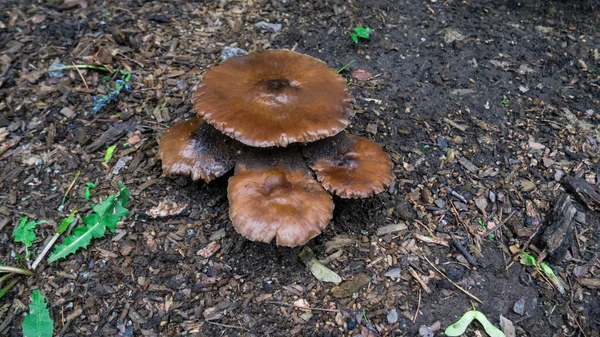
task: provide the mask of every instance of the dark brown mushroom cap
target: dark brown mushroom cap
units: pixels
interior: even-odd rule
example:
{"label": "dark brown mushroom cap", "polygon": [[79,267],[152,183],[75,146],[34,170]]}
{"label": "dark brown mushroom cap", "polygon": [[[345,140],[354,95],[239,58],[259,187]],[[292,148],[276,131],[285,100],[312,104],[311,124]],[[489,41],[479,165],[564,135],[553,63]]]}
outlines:
{"label": "dark brown mushroom cap", "polygon": [[313,178],[309,169],[302,163],[302,158],[298,155],[294,161],[285,159],[273,161],[263,157],[258,159],[254,158],[237,164],[234,176],[229,179],[228,188],[228,195],[230,206],[229,214],[236,231],[250,240],[270,243],[275,237],[277,245],[286,246],[296,246],[304,244],[317,235],[325,228],[332,218],[334,206],[331,195]]}
{"label": "dark brown mushroom cap", "polygon": [[337,134],[348,126],[352,113],[348,88],[345,79],[323,62],[312,57],[287,50],[269,50],[262,52],[228,59],[207,72],[197,90],[193,99],[195,111],[209,123],[227,135],[249,146],[258,147],[286,146],[296,142],[308,143]]}
{"label": "dark brown mushroom cap", "polygon": [[241,148],[240,144],[223,135],[196,115],[191,119],[177,123],[165,132],[159,143],[159,153],[162,160],[163,173],[189,175],[194,180],[203,179],[206,183],[223,175],[234,167],[236,157]]}
{"label": "dark brown mushroom cap", "polygon": [[365,198],[384,191],[394,181],[393,165],[389,155],[383,151],[380,145],[368,139],[349,134],[337,134],[339,135],[308,145],[305,149],[305,155],[309,161],[309,165],[316,174],[318,179],[327,190],[343,198]]}

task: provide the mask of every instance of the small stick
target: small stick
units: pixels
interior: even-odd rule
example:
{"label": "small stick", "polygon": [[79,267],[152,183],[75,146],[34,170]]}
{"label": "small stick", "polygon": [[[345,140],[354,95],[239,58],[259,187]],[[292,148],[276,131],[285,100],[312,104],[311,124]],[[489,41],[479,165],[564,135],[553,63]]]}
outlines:
{"label": "small stick", "polygon": [[53,69],[49,69],[41,72],[45,73],[57,71],[75,69],[91,69],[109,72],[111,72],[110,70],[105,67],[101,66],[97,66],[85,64],[75,64],[71,66],[58,67]]}
{"label": "small stick", "polygon": [[475,259],[470,253],[467,249],[467,248],[462,245],[458,240],[459,239],[454,238],[453,241],[454,244],[459,250],[467,260],[467,261],[473,265],[473,266],[478,267],[478,264]]}
{"label": "small stick", "polygon": [[456,287],[464,293],[475,300],[482,304],[484,303],[477,297],[473,295],[459,285],[457,284],[453,281],[436,267],[426,256],[423,256],[424,259],[439,273]]}
{"label": "small stick", "polygon": [[79,69],[73,61],[72,63],[74,67],[75,65],[75,68],[82,80],[87,90],[88,88],[89,90],[89,87],[87,83],[87,82]]}
{"label": "small stick", "polygon": [[429,233],[433,235],[434,234],[432,230],[425,225],[424,223],[419,220],[414,220],[414,222],[426,229]]}
{"label": "small stick", "polygon": [[516,214],[516,211],[513,211],[503,220],[496,226],[493,228],[488,230],[483,234],[480,236],[484,237],[496,231],[501,227]]}
{"label": "small stick", "polygon": [[80,171],[78,171],[75,176],[73,180],[67,189],[62,199],[61,206],[64,206],[66,199],[70,191],[74,185],[76,181],[80,175]]}
{"label": "small stick", "polygon": [[38,265],[52,247],[59,237],[61,233],[55,233],[51,239],[48,243],[43,249],[31,266],[31,270],[35,270]]}
{"label": "small stick", "polygon": [[307,310],[323,311],[328,312],[339,312],[339,310],[337,309],[333,309],[314,307],[308,307],[297,306],[292,304],[288,304],[280,302],[274,301],[265,301],[265,303],[276,305],[284,306]]}
{"label": "small stick", "polygon": [[476,235],[470,227],[460,219],[459,214],[453,202],[450,199],[450,205],[451,203],[453,213],[457,221],[458,222],[464,226],[467,230],[468,232],[474,236]]}
{"label": "small stick", "polygon": [[206,321],[207,323],[218,326],[227,328],[231,328],[245,330],[247,331],[249,329],[239,326],[230,325],[218,323],[216,322]]}
{"label": "small stick", "polygon": [[415,323],[418,316],[418,314],[420,310],[421,299],[421,295],[422,293],[420,289],[419,290],[418,299],[418,303],[413,319],[413,323]]}
{"label": "small stick", "polygon": [[31,276],[33,273],[29,270],[15,267],[7,266],[0,266],[0,272],[4,272],[11,273],[20,274],[28,276]]}
{"label": "small stick", "polygon": [[408,269],[410,273],[417,281],[425,291],[429,294],[430,294],[433,292],[418,274],[412,267],[409,267]]}

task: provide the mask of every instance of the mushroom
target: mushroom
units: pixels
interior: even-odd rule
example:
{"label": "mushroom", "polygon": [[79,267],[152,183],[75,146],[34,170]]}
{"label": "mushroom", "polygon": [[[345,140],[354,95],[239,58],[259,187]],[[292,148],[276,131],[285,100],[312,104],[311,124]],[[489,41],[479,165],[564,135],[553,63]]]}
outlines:
{"label": "mushroom", "polygon": [[[337,72],[315,58],[287,50],[270,50],[265,52],[230,58],[207,72],[193,99],[194,109],[198,115],[190,120],[178,123],[166,132],[158,145],[164,172],[174,174],[188,174],[195,180],[202,179],[208,182],[223,175],[235,166],[234,175],[229,178],[227,192],[230,204],[229,215],[235,230],[243,236],[253,241],[270,242],[275,239],[277,245],[288,246],[303,245],[322,231],[332,219],[334,206],[331,193],[344,198],[365,198],[384,191],[394,180],[391,159],[378,144],[366,138],[340,133],[349,125],[352,114],[349,91],[345,81]],[[293,143],[309,143],[301,150],[300,145],[288,146]]]}
{"label": "mushroom", "polygon": [[277,245],[286,246],[294,246],[303,245],[322,231],[332,219],[334,206],[331,195],[313,178],[311,173],[304,163],[299,152],[284,150],[254,151],[236,164],[235,173],[229,180],[227,192],[230,204],[229,215],[236,231],[248,239],[255,241],[270,242],[275,238]]}
{"label": "mushroom", "polygon": [[390,158],[379,145],[369,139],[349,134],[341,133],[333,137],[309,144],[304,151],[310,166],[325,189],[343,198],[365,198],[382,192],[394,181],[393,166]]}
{"label": "mushroom", "polygon": [[343,77],[323,62],[312,57],[287,50],[268,50],[263,52],[231,58],[206,72],[203,79],[196,92],[193,100],[195,111],[206,121],[225,134],[249,146],[260,147],[286,146],[296,142],[307,143],[335,135],[344,129],[349,125],[352,114],[348,87]]}
{"label": "mushroom", "polygon": [[177,123],[164,134],[159,143],[159,152],[162,162],[163,172],[170,174],[179,174],[190,175],[194,181],[202,179],[207,183],[223,175],[233,168],[235,164],[234,160],[241,148],[240,144],[223,135],[196,115],[191,119]]}

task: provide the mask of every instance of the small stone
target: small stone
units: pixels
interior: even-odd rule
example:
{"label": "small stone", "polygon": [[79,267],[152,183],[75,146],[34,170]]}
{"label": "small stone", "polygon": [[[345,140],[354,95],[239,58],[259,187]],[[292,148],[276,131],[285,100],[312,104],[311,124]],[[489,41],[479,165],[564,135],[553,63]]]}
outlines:
{"label": "small stone", "polygon": [[397,322],[398,320],[398,314],[396,310],[397,309],[392,309],[388,312],[387,317],[387,319],[388,323],[393,324]]}
{"label": "small stone", "polygon": [[240,48],[230,47],[227,46],[223,48],[221,55],[221,60],[224,61],[232,57],[247,55],[249,53],[245,50]]}
{"label": "small stone", "polygon": [[535,189],[535,184],[532,182],[528,180],[523,180],[520,185],[522,193],[523,192],[527,192],[531,191]]}
{"label": "small stone", "polygon": [[378,131],[378,128],[376,123],[369,123],[366,128],[366,131],[371,134],[376,135]]}
{"label": "small stone", "polygon": [[282,28],[282,24],[274,23],[269,23],[264,21],[260,21],[254,25],[254,28],[261,31],[266,31],[274,33],[276,33],[280,32]]}
{"label": "small stone", "polygon": [[432,337],[434,336],[434,332],[430,329],[432,328],[422,325],[419,329],[419,336],[422,337]]}
{"label": "small stone", "polygon": [[396,267],[389,269],[385,274],[386,277],[395,278],[400,278],[400,277],[402,273],[402,269],[399,267]]}
{"label": "small stone", "polygon": [[443,150],[449,146],[448,142],[445,138],[441,137],[438,137],[437,140],[438,147]]}
{"label": "small stone", "polygon": [[71,109],[67,107],[64,107],[64,108],[60,110],[60,113],[66,117],[69,118],[73,118],[75,116],[75,112]]}
{"label": "small stone", "polygon": [[513,307],[513,311],[518,314],[522,316],[525,314],[525,308],[526,296],[522,296],[517,302],[516,301]]}

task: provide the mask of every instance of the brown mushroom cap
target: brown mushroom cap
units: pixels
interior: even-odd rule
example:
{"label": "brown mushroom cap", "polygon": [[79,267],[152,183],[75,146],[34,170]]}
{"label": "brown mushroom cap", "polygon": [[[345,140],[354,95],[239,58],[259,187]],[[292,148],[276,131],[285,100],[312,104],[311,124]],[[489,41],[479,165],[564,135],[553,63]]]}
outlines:
{"label": "brown mushroom cap", "polygon": [[331,195],[314,179],[299,154],[290,156],[286,154],[279,160],[271,160],[281,155],[280,153],[271,157],[254,155],[252,159],[244,160],[236,165],[235,174],[229,179],[228,188],[228,195],[230,206],[229,214],[236,231],[250,240],[270,243],[275,237],[277,245],[286,246],[296,246],[304,244],[317,235],[325,228],[332,218],[334,206]]}
{"label": "brown mushroom cap", "polygon": [[393,166],[388,154],[384,152],[380,145],[368,139],[349,134],[337,134],[339,135],[308,145],[305,149],[305,154],[309,161],[309,165],[316,174],[318,179],[327,190],[343,198],[365,198],[384,191],[394,181]]}
{"label": "brown mushroom cap", "polygon": [[263,52],[228,59],[205,74],[202,83],[198,88],[193,99],[195,111],[209,123],[227,135],[249,146],[258,147],[286,146],[291,143],[300,142],[307,143],[337,134],[348,126],[352,112],[348,87],[343,77],[323,62],[312,57],[287,50],[268,50]]}
{"label": "brown mushroom cap", "polygon": [[196,115],[191,119],[177,123],[165,132],[159,143],[159,153],[162,160],[162,167],[164,172],[170,174],[177,174],[190,175],[193,180],[203,179],[206,183],[223,175],[234,167],[234,161],[240,149],[240,144],[223,135]]}

